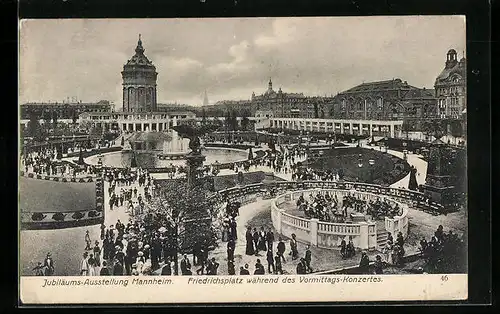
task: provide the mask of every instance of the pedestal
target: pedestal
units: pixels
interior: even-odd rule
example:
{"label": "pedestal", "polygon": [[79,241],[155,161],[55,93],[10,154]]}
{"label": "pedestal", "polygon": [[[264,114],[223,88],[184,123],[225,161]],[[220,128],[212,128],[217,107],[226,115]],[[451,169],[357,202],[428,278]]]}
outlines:
{"label": "pedestal", "polygon": [[188,185],[191,186],[195,184],[196,182],[196,178],[197,170],[202,167],[203,163],[204,162],[206,157],[200,154],[189,154],[186,156],[187,164],[187,173]]}

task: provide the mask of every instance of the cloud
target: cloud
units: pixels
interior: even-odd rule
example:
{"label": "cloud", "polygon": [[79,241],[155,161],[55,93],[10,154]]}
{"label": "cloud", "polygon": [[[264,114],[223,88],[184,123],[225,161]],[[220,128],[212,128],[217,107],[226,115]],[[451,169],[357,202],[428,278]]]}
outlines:
{"label": "cloud", "polygon": [[272,77],[276,89],[280,87],[286,92],[302,92],[307,95],[334,94],[365,81],[383,80],[399,77],[413,85],[431,88],[436,77],[443,68],[447,51],[452,47],[460,53],[465,49],[465,19],[459,16],[424,16],[380,17],[335,17],[197,19],[65,20],[30,20],[23,22],[20,35],[20,101],[59,101],[75,95],[83,101],[96,101],[103,98],[121,104],[121,72],[126,61],[132,57],[140,32],[147,57],[155,64],[158,72],[158,98],[159,102],[174,101],[185,103],[201,104],[204,90],[208,91],[210,102],[225,99],[248,99],[254,90],[258,95],[266,90],[268,78]]}

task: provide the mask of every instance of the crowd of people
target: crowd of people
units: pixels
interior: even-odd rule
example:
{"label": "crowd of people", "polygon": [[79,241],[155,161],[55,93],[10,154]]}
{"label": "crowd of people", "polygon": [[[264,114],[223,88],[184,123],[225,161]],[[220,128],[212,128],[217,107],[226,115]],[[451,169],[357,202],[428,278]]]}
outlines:
{"label": "crowd of people", "polygon": [[328,192],[324,194],[320,193],[313,194],[312,192],[309,196],[307,201],[302,194],[299,198],[296,203],[298,210],[304,213],[305,217],[309,219],[313,218],[317,219],[321,221],[330,222],[337,222],[344,221],[346,214],[341,212],[339,202],[336,194],[332,195]]}
{"label": "crowd of people", "polygon": [[81,175],[91,175],[97,173],[94,167],[86,165],[75,165],[67,162],[63,163],[57,160],[57,152],[55,148],[41,148],[38,150],[27,153],[21,156],[21,168],[26,173],[31,173],[40,175],[59,176],[71,176],[75,177]]}
{"label": "crowd of people", "polygon": [[466,255],[466,246],[463,235],[462,237],[450,230],[446,233],[441,225],[440,224],[434,234],[428,242],[424,237],[420,240],[420,249],[427,263],[426,264],[427,272],[432,273],[444,273],[461,272],[466,271],[465,263]]}
{"label": "crowd of people", "polygon": [[310,193],[307,200],[302,194],[296,202],[297,210],[303,213],[305,217],[309,219],[314,218],[326,222],[342,223],[348,220],[348,214],[351,212],[363,213],[371,216],[371,218],[376,220],[385,217],[391,217],[402,214],[402,208],[396,203],[392,204],[384,199],[378,198],[374,200],[366,200],[352,194],[344,195],[340,203],[336,194],[327,192],[323,193]]}

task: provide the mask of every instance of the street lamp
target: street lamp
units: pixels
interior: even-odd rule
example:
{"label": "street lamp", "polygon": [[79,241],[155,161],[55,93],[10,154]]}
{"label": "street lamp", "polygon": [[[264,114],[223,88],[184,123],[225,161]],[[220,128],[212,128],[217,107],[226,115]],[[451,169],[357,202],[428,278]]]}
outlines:
{"label": "street lamp", "polygon": [[371,159],[370,158],[369,163],[370,183],[373,183],[373,174],[375,162],[375,160]]}

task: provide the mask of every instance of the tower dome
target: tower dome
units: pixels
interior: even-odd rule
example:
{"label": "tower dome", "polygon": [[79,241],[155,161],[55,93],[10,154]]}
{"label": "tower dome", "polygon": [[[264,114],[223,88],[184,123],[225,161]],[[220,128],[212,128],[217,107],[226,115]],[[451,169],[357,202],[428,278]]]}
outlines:
{"label": "tower dome", "polygon": [[139,35],[139,39],[135,51],[135,55],[124,65],[122,73],[123,84],[123,112],[147,112],[156,111],[157,107],[157,86],[156,82],[158,74],[154,65],[144,54],[145,49],[142,44],[141,35]]}

